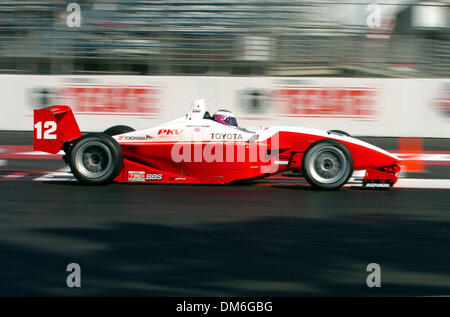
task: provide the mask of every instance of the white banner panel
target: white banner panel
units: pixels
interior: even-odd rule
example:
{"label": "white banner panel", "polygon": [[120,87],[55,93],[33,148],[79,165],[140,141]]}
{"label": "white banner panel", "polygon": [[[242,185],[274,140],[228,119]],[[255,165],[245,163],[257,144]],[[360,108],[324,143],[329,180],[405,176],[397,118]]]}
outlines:
{"label": "white banner panel", "polygon": [[211,114],[218,109],[228,109],[234,111],[240,125],[250,128],[261,126],[282,125],[344,130],[355,136],[371,136],[450,137],[450,79],[398,79],[253,77],[137,76],[46,76],[0,75],[1,103],[0,130],[32,130],[32,109],[55,105],[68,105],[72,107],[82,131],[101,131],[113,125],[124,124],[137,129],[146,128],[183,115],[189,111],[191,100],[204,98]]}

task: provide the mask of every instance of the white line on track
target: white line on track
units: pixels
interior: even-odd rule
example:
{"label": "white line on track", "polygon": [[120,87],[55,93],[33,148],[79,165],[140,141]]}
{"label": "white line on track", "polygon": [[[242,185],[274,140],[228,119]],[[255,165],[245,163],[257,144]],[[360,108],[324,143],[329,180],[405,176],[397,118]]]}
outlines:
{"label": "white line on track", "polygon": [[404,179],[399,179],[395,185],[393,186],[396,188],[406,188],[429,189],[450,189],[450,179],[414,179],[402,178]]}
{"label": "white line on track", "polygon": [[71,181],[75,180],[75,177],[70,172],[60,171],[62,172],[56,171],[58,172],[54,172],[48,173],[40,177],[33,179],[35,181]]}
{"label": "white line on track", "polygon": [[19,155],[24,155],[37,156],[37,155],[41,156],[45,155],[50,156],[60,155],[64,155],[66,153],[62,150],[55,154],[47,153],[48,152],[35,151],[23,152],[13,153]]}
{"label": "white line on track", "polygon": [[411,160],[425,161],[434,162],[449,162],[450,160],[450,154],[446,154],[422,153],[416,153],[418,154],[410,153],[392,153],[397,156],[401,159],[406,161]]}
{"label": "white line on track", "polygon": [[6,175],[3,177],[8,178],[20,178],[24,176],[25,175],[18,175],[13,174],[9,175]]}

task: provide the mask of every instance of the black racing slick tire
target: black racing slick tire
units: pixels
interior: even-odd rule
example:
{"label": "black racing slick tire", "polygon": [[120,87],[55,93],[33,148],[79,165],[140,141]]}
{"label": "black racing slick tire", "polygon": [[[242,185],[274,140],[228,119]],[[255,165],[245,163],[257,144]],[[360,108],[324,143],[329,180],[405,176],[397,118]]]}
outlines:
{"label": "black racing slick tire", "polygon": [[92,133],[84,136],[75,144],[71,151],[69,163],[72,171],[76,178],[83,183],[93,185],[104,185],[112,182],[122,169],[123,165],[123,153],[121,147],[114,138],[107,134],[103,133]]}
{"label": "black racing slick tire", "polygon": [[117,135],[121,134],[135,131],[136,130],[128,126],[122,125],[119,125],[108,128],[103,132],[111,136]]}
{"label": "black racing slick tire", "polygon": [[346,183],[353,173],[353,159],[351,154],[347,147],[338,141],[328,139],[316,142],[308,149],[303,158],[303,174],[308,183],[317,188],[327,190],[331,190],[338,189]]}

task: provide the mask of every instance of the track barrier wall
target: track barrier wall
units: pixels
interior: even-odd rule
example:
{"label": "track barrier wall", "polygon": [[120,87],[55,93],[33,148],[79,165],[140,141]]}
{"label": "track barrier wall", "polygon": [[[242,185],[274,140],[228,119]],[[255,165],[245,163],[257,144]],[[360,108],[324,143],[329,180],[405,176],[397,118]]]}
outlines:
{"label": "track barrier wall", "polygon": [[188,112],[191,100],[204,98],[211,114],[218,109],[230,109],[237,115],[239,124],[250,129],[255,129],[261,126],[281,125],[343,130],[355,136],[413,137],[427,137],[450,138],[450,79],[394,79],[348,78],[235,77],[153,76],[90,76],[0,75],[1,95],[0,130],[31,131],[33,109],[56,105],[70,105],[73,110],[82,131],[101,131],[113,125],[124,124],[140,130],[182,116]]}

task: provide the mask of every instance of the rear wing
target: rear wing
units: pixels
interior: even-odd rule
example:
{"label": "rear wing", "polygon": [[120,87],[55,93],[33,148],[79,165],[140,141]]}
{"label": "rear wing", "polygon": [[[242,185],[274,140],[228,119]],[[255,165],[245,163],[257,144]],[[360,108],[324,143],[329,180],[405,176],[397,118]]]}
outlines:
{"label": "rear wing", "polygon": [[34,110],[34,116],[33,149],[37,151],[41,151],[56,154],[61,150],[65,142],[76,139],[82,136],[70,106],[56,105],[48,108]]}

